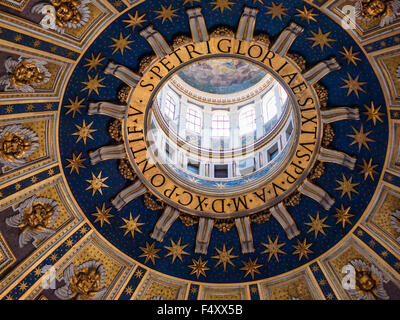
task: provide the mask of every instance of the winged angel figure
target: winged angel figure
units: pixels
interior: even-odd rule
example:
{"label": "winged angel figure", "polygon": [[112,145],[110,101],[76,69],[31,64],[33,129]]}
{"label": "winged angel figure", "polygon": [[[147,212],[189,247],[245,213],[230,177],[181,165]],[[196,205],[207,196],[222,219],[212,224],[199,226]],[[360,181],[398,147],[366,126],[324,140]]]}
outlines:
{"label": "winged angel figure", "polygon": [[19,213],[6,219],[6,224],[11,227],[20,229],[19,241],[19,245],[21,248],[33,241],[33,245],[37,247],[39,243],[48,238],[56,232],[50,228],[55,224],[59,211],[59,206],[57,201],[43,197],[38,197],[34,196],[22,202],[17,207],[13,207],[14,211],[18,211]]}
{"label": "winged angel figure", "polygon": [[356,285],[355,289],[348,290],[349,294],[359,300],[374,300],[377,298],[388,301],[389,297],[383,285],[385,283],[389,281],[385,281],[382,273],[376,266],[372,264],[368,265],[363,261],[359,259],[355,259],[349,263],[355,268],[356,274]]}
{"label": "winged angel figure", "polygon": [[34,13],[44,15],[40,23],[43,28],[54,30],[59,33],[64,34],[66,29],[76,29],[85,25],[90,20],[90,9],[88,5],[91,1],[89,0],[52,0],[49,2],[41,2],[31,8],[31,12]]}
{"label": "winged angel figure", "polygon": [[59,299],[66,300],[72,299],[81,300],[101,300],[106,293],[108,287],[104,287],[104,283],[106,274],[104,266],[94,259],[81,264],[76,269],[73,263],[72,263],[64,270],[63,277],[65,285],[54,292]]}
{"label": "winged angel figure", "polygon": [[5,60],[4,64],[7,74],[0,77],[0,85],[3,85],[5,91],[17,91],[27,93],[35,92],[34,87],[47,83],[50,79],[51,75],[46,66],[47,62],[39,59],[33,58],[24,58],[20,56],[17,60],[16,60],[11,57]]}
{"label": "winged angel figure", "polygon": [[361,20],[367,20],[380,19],[380,26],[382,27],[388,25],[392,23],[396,17],[400,15],[400,0],[358,0],[355,5],[355,13],[357,18]]}

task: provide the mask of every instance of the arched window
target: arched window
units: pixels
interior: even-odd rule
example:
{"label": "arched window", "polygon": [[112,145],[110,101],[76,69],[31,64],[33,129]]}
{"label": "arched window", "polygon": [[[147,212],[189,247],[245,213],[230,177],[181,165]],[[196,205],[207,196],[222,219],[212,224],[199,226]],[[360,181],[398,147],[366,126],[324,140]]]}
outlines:
{"label": "arched window", "polygon": [[264,100],[264,105],[263,110],[264,116],[263,114],[264,122],[265,123],[266,123],[271,120],[276,116],[278,112],[277,105],[277,100],[274,94],[272,89],[265,97]]}
{"label": "arched window", "polygon": [[202,117],[201,113],[192,108],[188,108],[186,118],[186,128],[191,131],[197,133],[195,134],[199,134],[201,133],[202,123]]}
{"label": "arched window", "polygon": [[215,113],[212,118],[212,136],[215,137],[226,137],[230,135],[230,123],[229,116],[227,113],[223,112],[224,113],[220,112],[219,113]]}
{"label": "arched window", "polygon": [[171,119],[174,119],[175,117],[176,108],[177,104],[175,99],[168,93],[166,95],[164,107],[164,111],[165,115]]}
{"label": "arched window", "polygon": [[256,130],[256,116],[254,107],[247,107],[240,111],[239,116],[239,127],[240,135],[244,135],[245,134],[250,133]]}

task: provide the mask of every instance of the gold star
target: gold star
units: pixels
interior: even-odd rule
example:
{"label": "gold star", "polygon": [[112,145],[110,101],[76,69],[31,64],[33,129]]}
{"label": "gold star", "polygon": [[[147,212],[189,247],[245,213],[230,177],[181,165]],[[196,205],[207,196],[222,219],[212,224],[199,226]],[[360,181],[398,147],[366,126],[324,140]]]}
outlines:
{"label": "gold star", "polygon": [[141,270],[137,270],[135,273],[135,277],[139,279],[143,277],[143,271]]}
{"label": "gold star", "polygon": [[202,259],[200,256],[199,259],[197,261],[194,259],[192,259],[192,261],[193,265],[191,265],[187,266],[193,270],[190,273],[190,275],[196,274],[197,280],[201,274],[202,275],[205,277],[206,277],[206,271],[210,270],[210,268],[206,267],[207,262],[208,263],[207,259],[206,261],[202,261]]}
{"label": "gold star", "polygon": [[31,178],[31,183],[36,183],[38,180],[39,179],[35,176],[34,176],[32,177]]}
{"label": "gold star", "polygon": [[382,106],[380,106],[377,108],[375,108],[374,102],[371,102],[371,107],[369,107],[366,105],[363,106],[367,109],[367,111],[363,113],[368,116],[367,122],[368,121],[372,120],[375,126],[377,121],[382,122],[383,124],[383,119],[382,121],[381,117],[385,113],[379,112]]}
{"label": "gold star", "polygon": [[8,294],[5,299],[8,301],[10,301],[14,300],[12,295]]}
{"label": "gold star", "polygon": [[343,178],[343,181],[336,180],[336,182],[341,186],[335,189],[336,190],[341,190],[342,192],[341,198],[342,198],[347,194],[350,200],[351,200],[351,194],[352,192],[358,194],[360,193],[354,188],[360,183],[352,183],[353,177],[352,175],[348,181],[344,174],[342,174]]}
{"label": "gold star", "polygon": [[128,295],[132,295],[133,293],[133,288],[131,286],[127,286],[125,289],[125,294]]}
{"label": "gold star", "polygon": [[352,46],[348,49],[345,47],[343,47],[344,51],[341,51],[338,53],[342,54],[347,61],[347,64],[353,63],[356,67],[357,65],[357,61],[361,61],[361,59],[356,56],[360,53],[358,52],[353,52],[353,48]]}
{"label": "gold star", "polygon": [[79,169],[82,168],[86,168],[82,163],[87,159],[85,158],[81,158],[82,154],[82,151],[77,157],[74,152],[71,159],[65,159],[70,163],[65,167],[70,168],[71,168],[70,173],[71,175],[74,169],[79,176]]}
{"label": "gold star", "polygon": [[262,267],[262,264],[257,264],[258,260],[258,258],[257,258],[253,261],[250,257],[248,262],[242,261],[242,262],[244,266],[239,270],[245,271],[245,273],[244,278],[250,274],[253,280],[254,278],[255,273],[260,274],[259,268]]}
{"label": "gold star", "polygon": [[93,124],[93,122],[92,122],[88,125],[87,126],[84,119],[83,122],[82,126],[74,125],[77,127],[78,131],[72,134],[78,136],[76,143],[77,143],[81,140],[85,141],[84,142],[85,145],[86,143],[88,138],[94,140],[91,134],[92,133],[98,130],[96,129],[91,129],[91,127]]}
{"label": "gold star", "polygon": [[319,266],[318,265],[314,265],[312,269],[314,272],[318,272],[319,270]]}
{"label": "gold star", "polygon": [[265,13],[268,15],[272,15],[272,19],[276,18],[276,17],[282,20],[282,16],[287,14],[285,11],[289,9],[285,8],[284,8],[282,3],[281,3],[278,5],[273,2],[272,5],[273,6],[267,7],[268,11]]}
{"label": "gold star", "polygon": [[197,292],[197,288],[195,287],[191,287],[191,289],[190,289],[192,294],[196,294]]}
{"label": "gold star", "polygon": [[40,269],[39,267],[35,269],[34,272],[35,276],[38,277],[42,274],[42,272],[41,267]]}
{"label": "gold star", "polygon": [[100,208],[96,206],[96,208],[97,212],[92,214],[92,215],[96,217],[95,223],[100,221],[100,225],[102,228],[105,221],[108,224],[110,224],[109,218],[111,218],[114,216],[110,214],[110,212],[112,208],[111,207],[107,209],[106,210],[105,203],[103,203],[101,210]]}
{"label": "gold star", "polygon": [[18,182],[15,186],[15,190],[17,190],[17,191],[21,189],[21,186]]}
{"label": "gold star", "polygon": [[21,282],[19,285],[19,290],[21,291],[25,291],[26,290],[28,286],[25,282]]}
{"label": "gold star", "polygon": [[353,138],[354,140],[350,145],[350,146],[356,144],[357,142],[359,149],[360,152],[363,145],[364,146],[369,150],[368,142],[376,142],[372,139],[368,138],[372,131],[365,133],[364,132],[363,124],[362,123],[360,131],[357,131],[353,126],[352,128],[355,134],[349,135],[346,136]]}
{"label": "gold star", "polygon": [[126,38],[122,37],[122,33],[120,33],[119,39],[112,38],[112,39],[114,42],[115,43],[109,46],[111,47],[115,47],[115,48],[112,54],[113,54],[119,50],[123,56],[124,52],[124,49],[126,49],[130,50],[129,44],[133,42],[128,40],[130,36],[131,35],[129,35],[125,37]]}
{"label": "gold star", "polygon": [[6,112],[8,113],[12,113],[13,111],[13,107],[14,106],[10,105],[6,107]]}
{"label": "gold star", "polygon": [[50,260],[53,262],[55,262],[58,258],[57,254],[53,254],[50,256]]}
{"label": "gold star", "polygon": [[22,35],[21,34],[17,34],[14,38],[14,39],[16,42],[20,42],[22,39]]}
{"label": "gold star", "polygon": [[217,267],[221,264],[222,264],[224,268],[224,272],[226,272],[226,268],[227,264],[228,263],[233,266],[234,266],[234,263],[230,260],[238,257],[231,254],[234,248],[233,247],[229,250],[227,252],[226,248],[226,246],[224,243],[222,251],[217,248],[214,249],[217,251],[218,255],[214,256],[211,257],[214,259],[218,259],[218,263],[214,266]]}
{"label": "gold star", "polygon": [[261,244],[267,249],[263,251],[262,250],[261,254],[269,254],[268,261],[268,263],[271,259],[273,255],[278,262],[279,262],[279,254],[287,254],[279,248],[283,247],[286,244],[284,243],[278,243],[279,241],[279,237],[278,235],[274,241],[271,240],[270,236],[268,236],[268,244],[262,243]]}
{"label": "gold star", "polygon": [[309,253],[313,253],[314,252],[309,249],[312,245],[312,243],[307,244],[307,239],[305,238],[303,242],[300,242],[297,238],[297,245],[293,245],[293,246],[296,250],[293,253],[293,255],[299,254],[299,262],[303,257],[303,256],[307,259],[309,259],[308,256]]}
{"label": "gold star", "polygon": [[71,247],[73,246],[73,241],[70,239],[69,239],[65,242],[66,246]]}
{"label": "gold star", "polygon": [[314,13],[312,8],[309,10],[307,9],[305,5],[304,6],[304,10],[296,9],[299,14],[295,15],[301,18],[301,21],[306,20],[309,25],[311,21],[313,21],[317,22],[318,21],[314,18],[319,15],[315,13]]}
{"label": "gold star", "polygon": [[36,40],[33,42],[33,46],[36,48],[39,47],[41,43],[40,40]]}
{"label": "gold star", "polygon": [[132,214],[130,213],[129,221],[128,219],[126,219],[122,218],[125,223],[125,225],[119,228],[124,229],[126,229],[126,231],[124,235],[125,236],[130,232],[132,236],[133,240],[134,238],[135,232],[143,233],[142,232],[139,228],[139,227],[145,224],[143,223],[138,222],[140,215],[138,216],[134,219],[132,219]]}
{"label": "gold star", "polygon": [[54,170],[53,169],[49,169],[48,172],[49,177],[50,176],[54,175]]}
{"label": "gold star", "polygon": [[85,58],[85,59],[88,63],[83,66],[85,67],[89,67],[88,72],[92,70],[93,69],[97,70],[97,67],[103,64],[100,63],[105,59],[105,57],[101,57],[101,55],[99,52],[96,57],[94,55],[92,51],[91,55],[91,58]]}
{"label": "gold star", "polygon": [[50,111],[51,109],[52,111],[53,105],[50,103],[49,103],[45,105],[45,109]]}
{"label": "gold star", "polygon": [[88,77],[88,81],[86,82],[82,82],[80,83],[87,85],[81,91],[81,92],[86,90],[90,91],[88,93],[88,97],[94,90],[98,96],[99,94],[98,89],[106,86],[100,83],[104,80],[104,78],[98,79],[98,73],[93,79],[89,74]]}
{"label": "gold star", "polygon": [[171,246],[165,246],[163,247],[170,251],[169,252],[165,257],[172,256],[172,263],[174,263],[176,258],[178,258],[182,263],[182,255],[188,255],[190,254],[183,250],[188,246],[188,244],[184,245],[181,245],[181,237],[177,243],[175,243],[171,238]]}
{"label": "gold star", "polygon": [[305,225],[307,225],[311,227],[307,233],[313,232],[313,230],[315,234],[315,238],[316,240],[319,233],[320,232],[326,236],[326,234],[324,228],[328,228],[331,227],[325,224],[324,225],[325,220],[329,217],[326,217],[322,219],[321,220],[319,216],[320,214],[318,211],[317,214],[316,218],[314,218],[310,215],[308,215],[311,221],[312,222],[305,223]]}
{"label": "gold star", "polygon": [[350,218],[354,216],[355,215],[350,214],[349,212],[351,208],[351,207],[346,208],[348,209],[344,209],[344,207],[342,203],[341,208],[336,208],[336,212],[338,212],[333,216],[337,218],[337,220],[336,224],[342,223],[342,228],[345,228],[346,223],[352,224],[350,220]]}
{"label": "gold star", "polygon": [[32,104],[30,104],[26,106],[26,110],[28,111],[32,111],[33,110],[35,106]]}
{"label": "gold star", "polygon": [[145,16],[145,14],[139,16],[139,12],[137,10],[134,17],[130,14],[128,14],[129,18],[128,20],[124,20],[122,21],[128,24],[124,27],[127,28],[132,27],[132,30],[133,32],[136,26],[142,27],[144,22],[148,21],[144,18]]}
{"label": "gold star", "polygon": [[193,2],[201,2],[201,0],[183,0],[183,6],[187,4],[188,3],[193,6]]}
{"label": "gold star", "polygon": [[362,87],[367,82],[361,82],[359,81],[360,75],[353,79],[351,75],[348,72],[348,79],[342,79],[346,84],[340,88],[347,88],[348,90],[347,96],[354,92],[356,95],[358,99],[359,97],[359,91],[366,92]]}
{"label": "gold star", "polygon": [[323,33],[320,27],[318,30],[318,33],[316,33],[312,31],[311,32],[313,35],[314,36],[306,39],[314,41],[312,46],[313,48],[318,45],[320,46],[322,52],[326,46],[330,48],[332,47],[330,43],[330,42],[337,41],[328,37],[331,33],[332,32]]}
{"label": "gold star", "polygon": [[229,6],[236,4],[235,3],[228,0],[216,0],[210,3],[215,6],[214,7],[212,10],[213,11],[219,9],[220,9],[221,13],[225,12],[224,11],[224,9],[231,10],[233,9]]}
{"label": "gold star", "polygon": [[363,161],[363,165],[357,165],[362,168],[362,171],[359,172],[362,174],[364,174],[364,182],[369,176],[374,182],[374,174],[378,174],[377,173],[374,169],[379,166],[377,165],[373,165],[372,162],[372,157],[367,164],[367,162],[364,158]]}
{"label": "gold star", "polygon": [[92,171],[92,180],[85,180],[91,185],[85,190],[92,190],[92,197],[94,196],[97,191],[102,195],[102,188],[108,188],[109,186],[103,183],[108,179],[108,177],[102,178],[101,175],[102,175],[102,171],[101,170],[97,178]]}
{"label": "gold star", "polygon": [[85,226],[81,228],[80,233],[83,235],[87,233],[88,232],[88,228],[87,230],[86,226]]}
{"label": "gold star", "polygon": [[158,10],[154,11],[159,14],[156,18],[157,19],[162,19],[162,25],[167,19],[171,22],[173,22],[173,18],[178,16],[175,12],[179,9],[173,9],[171,4],[168,8],[167,8],[162,5],[161,6],[161,10],[157,11]]}
{"label": "gold star", "polygon": [[146,247],[140,247],[140,249],[144,252],[138,257],[144,257],[145,259],[145,263],[147,263],[149,259],[150,260],[152,261],[153,265],[155,265],[155,260],[156,258],[160,258],[157,253],[162,249],[157,249],[154,247],[155,245],[154,241],[150,246],[148,242],[146,242]]}

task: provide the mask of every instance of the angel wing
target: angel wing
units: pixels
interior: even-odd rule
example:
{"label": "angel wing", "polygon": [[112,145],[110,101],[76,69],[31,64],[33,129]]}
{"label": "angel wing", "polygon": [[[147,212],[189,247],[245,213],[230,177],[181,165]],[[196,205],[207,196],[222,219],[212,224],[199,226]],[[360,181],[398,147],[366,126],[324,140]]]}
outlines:
{"label": "angel wing", "polygon": [[4,62],[4,66],[7,72],[7,73],[11,73],[15,68],[18,65],[19,61],[15,60],[10,57]]}
{"label": "angel wing", "polygon": [[13,216],[6,218],[6,220],[5,221],[8,226],[16,228],[22,223],[23,219],[23,213],[20,213]]}
{"label": "angel wing", "polygon": [[46,229],[40,232],[34,232],[33,237],[34,240],[33,245],[36,247],[40,246],[39,245],[42,241],[47,239],[52,236],[55,232],[55,231],[50,229]]}
{"label": "angel wing", "polygon": [[64,270],[63,274],[63,278],[65,282],[64,286],[54,291],[54,293],[59,299],[64,300],[69,300],[73,296],[73,292],[69,289],[69,284],[71,279],[74,275],[74,264],[72,263]]}

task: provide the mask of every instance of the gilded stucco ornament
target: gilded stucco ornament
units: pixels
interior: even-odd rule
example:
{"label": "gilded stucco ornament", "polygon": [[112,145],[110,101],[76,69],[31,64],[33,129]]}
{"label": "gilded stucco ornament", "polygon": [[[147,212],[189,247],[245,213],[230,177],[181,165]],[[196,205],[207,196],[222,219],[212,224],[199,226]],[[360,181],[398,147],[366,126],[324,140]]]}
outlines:
{"label": "gilded stucco ornament", "polygon": [[82,27],[88,22],[90,17],[89,0],[52,0],[49,2],[42,2],[36,5],[31,9],[32,13],[40,14],[44,16],[40,23],[43,28],[54,30],[62,34],[65,33],[66,29],[76,29]]}
{"label": "gilded stucco ornament", "polygon": [[7,126],[0,130],[0,163],[2,166],[2,171],[5,172],[9,170],[16,169],[26,164],[26,159],[34,153],[37,149],[39,145],[39,139],[36,133],[28,128],[24,128],[20,124],[16,125],[11,125]]}
{"label": "gilded stucco ornament", "polygon": [[396,75],[397,80],[400,82],[400,64],[397,68]]}
{"label": "gilded stucco ornament", "polygon": [[361,20],[366,20],[368,21],[376,19],[380,19],[380,26],[384,26],[392,23],[395,18],[400,14],[400,0],[358,0],[355,6],[356,12],[356,17]]}
{"label": "gilded stucco ornament", "polygon": [[19,245],[21,248],[31,242],[36,246],[42,241],[48,238],[56,232],[52,228],[57,218],[59,211],[59,206],[57,201],[43,197],[38,197],[34,196],[19,204],[17,207],[13,207],[14,211],[18,211],[19,213],[6,219],[6,224],[11,227],[20,229],[19,241]]}
{"label": "gilded stucco ornament", "polygon": [[20,57],[16,60],[11,57],[5,60],[4,64],[7,74],[0,77],[0,85],[5,86],[3,91],[17,91],[21,92],[30,93],[35,92],[35,87],[42,85],[46,83],[50,80],[51,75],[46,66],[47,62],[34,58],[26,58]]}
{"label": "gilded stucco ornament", "polygon": [[359,259],[355,259],[349,263],[355,268],[356,276],[356,282],[355,284],[356,288],[348,290],[348,293],[354,298],[360,300],[374,300],[377,298],[385,300],[389,300],[389,297],[383,285],[383,284],[387,282],[384,278],[382,273],[376,266],[372,264],[368,265],[363,261]]}
{"label": "gilded stucco ornament", "polygon": [[66,300],[74,299],[77,300],[101,300],[104,296],[108,288],[103,286],[106,275],[105,267],[96,260],[91,260],[79,265],[76,269],[73,263],[68,266],[64,271],[63,278],[66,284],[54,292],[59,299]]}

